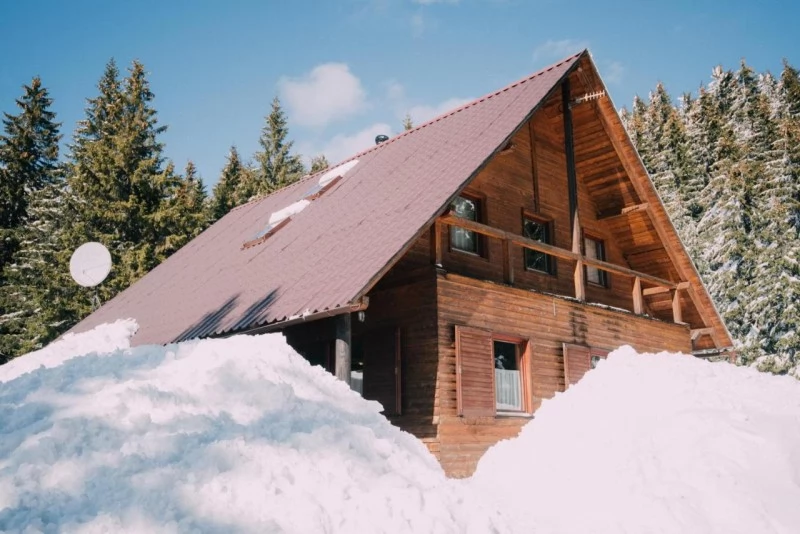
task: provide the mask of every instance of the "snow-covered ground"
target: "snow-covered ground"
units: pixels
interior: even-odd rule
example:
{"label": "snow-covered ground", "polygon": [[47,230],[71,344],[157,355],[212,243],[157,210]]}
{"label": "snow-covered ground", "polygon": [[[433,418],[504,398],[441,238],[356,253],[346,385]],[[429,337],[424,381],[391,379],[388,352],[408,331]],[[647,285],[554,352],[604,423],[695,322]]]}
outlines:
{"label": "snow-covered ground", "polygon": [[121,322],[63,340],[0,367],[0,532],[362,532],[713,533],[800,533],[800,381],[678,355],[638,355],[623,347],[567,392],[545,402],[519,438],[500,443],[486,454],[472,480],[448,480],[420,441],[390,425],[379,413],[377,403],[365,401],[330,375],[294,354],[279,335],[244,336],[159,347],[128,348],[134,324]]}

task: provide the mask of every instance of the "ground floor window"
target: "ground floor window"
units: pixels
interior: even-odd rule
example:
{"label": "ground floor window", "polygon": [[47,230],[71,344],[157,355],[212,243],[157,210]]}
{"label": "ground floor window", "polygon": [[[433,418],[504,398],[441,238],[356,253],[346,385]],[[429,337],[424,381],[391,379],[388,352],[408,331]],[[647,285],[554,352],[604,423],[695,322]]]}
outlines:
{"label": "ground floor window", "polygon": [[463,326],[456,326],[456,376],[459,415],[468,416],[493,416],[499,413],[527,413],[530,405],[529,380],[527,373],[528,351],[528,340],[475,328]]}
{"label": "ground floor window", "polygon": [[580,345],[563,343],[564,370],[565,374],[565,388],[578,382],[588,371],[595,368],[600,361],[606,358],[609,352],[603,349],[595,347]]}
{"label": "ground floor window", "polygon": [[493,340],[493,350],[495,369],[495,399],[497,411],[523,411],[523,402],[522,381],[520,359],[522,348],[520,343],[498,340]]}

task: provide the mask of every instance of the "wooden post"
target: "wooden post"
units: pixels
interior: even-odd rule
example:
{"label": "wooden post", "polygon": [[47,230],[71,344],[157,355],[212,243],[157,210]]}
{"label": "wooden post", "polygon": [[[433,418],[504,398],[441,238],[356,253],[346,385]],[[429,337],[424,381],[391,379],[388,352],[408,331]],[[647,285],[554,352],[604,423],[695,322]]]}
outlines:
{"label": "wooden post", "polygon": [[442,230],[444,225],[436,220],[431,227],[431,252],[432,260],[435,266],[442,267]]}
{"label": "wooden post", "polygon": [[638,315],[643,314],[644,310],[644,305],[641,284],[641,279],[638,277],[636,277],[634,283],[632,296],[633,300],[634,313]]}
{"label": "wooden post", "polygon": [[572,252],[576,254],[582,255],[581,246],[581,227],[579,214],[576,212],[573,217],[572,232]]}
{"label": "wooden post", "polygon": [[567,77],[562,84],[562,101],[564,125],[566,165],[568,184],[568,192],[570,216],[570,221],[573,226],[571,229],[574,233],[577,221],[578,205],[578,192],[574,151],[573,125],[571,111],[571,95],[569,78]]}
{"label": "wooden post", "polygon": [[336,377],[343,381],[349,386],[351,385],[351,315],[349,312],[336,316],[336,325],[335,358],[335,371]]}
{"label": "wooden post", "polygon": [[513,252],[512,248],[513,244],[511,240],[503,240],[503,259],[504,279],[507,284],[513,285],[514,281]]}
{"label": "wooden post", "polygon": [[673,290],[672,302],[673,318],[675,323],[682,323],[682,311],[680,301],[680,294],[678,289]]}
{"label": "wooden post", "polygon": [[584,265],[582,260],[577,260],[574,275],[575,294],[575,298],[581,301],[585,301],[586,299],[584,279]]}

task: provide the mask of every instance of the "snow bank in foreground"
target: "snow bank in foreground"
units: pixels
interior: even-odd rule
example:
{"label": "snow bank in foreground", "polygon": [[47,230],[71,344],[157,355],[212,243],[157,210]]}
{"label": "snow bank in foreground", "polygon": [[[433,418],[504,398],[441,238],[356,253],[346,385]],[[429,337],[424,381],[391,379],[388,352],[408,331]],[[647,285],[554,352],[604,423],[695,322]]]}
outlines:
{"label": "snow bank in foreground", "polygon": [[511,519],[517,532],[563,533],[800,533],[800,382],[790,377],[778,377],[723,363],[714,364],[675,354],[638,355],[626,346],[618,350],[564,394],[545,402],[518,438],[500,443],[491,449],[481,461],[471,483],[510,513],[519,512]]}
{"label": "snow bank in foreground", "polygon": [[0,527],[0,531],[91,532],[476,532],[505,531],[496,512],[488,511],[463,482],[448,481],[421,442],[392,426],[378,412],[379,404],[365,401],[329,374],[293,353],[278,335],[209,340],[162,347],[125,348],[135,325],[119,323],[67,338],[0,368]]}
{"label": "snow bank in foreground", "polygon": [[122,322],[70,337],[0,367],[0,532],[270,532],[311,533],[441,532],[569,534],[652,533],[800,533],[800,381],[678,355],[638,355],[626,347],[615,352],[568,391],[546,402],[518,437],[491,448],[470,481],[448,480],[421,442],[392,426],[378,412],[379,404],[365,401],[329,374],[294,354],[279,335],[228,338],[160,347],[127,348],[135,324]]}

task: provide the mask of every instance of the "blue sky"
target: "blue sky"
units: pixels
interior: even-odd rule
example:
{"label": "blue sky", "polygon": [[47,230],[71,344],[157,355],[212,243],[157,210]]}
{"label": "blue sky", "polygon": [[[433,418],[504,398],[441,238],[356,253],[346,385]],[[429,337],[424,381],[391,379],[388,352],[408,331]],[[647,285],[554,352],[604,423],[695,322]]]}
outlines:
{"label": "blue sky", "polygon": [[800,3],[789,0],[739,1],[639,1],[597,2],[541,0],[371,0],[309,1],[188,0],[120,2],[93,0],[17,2],[0,1],[0,111],[12,112],[22,84],[39,74],[53,97],[65,140],[69,141],[108,59],[114,57],[122,69],[138,58],[148,69],[161,123],[170,126],[163,138],[167,155],[181,169],[191,158],[208,184],[215,183],[230,145],[236,145],[245,158],[256,152],[259,133],[273,96],[279,95],[289,116],[290,136],[305,156],[325,153],[332,162],[370,145],[377,133],[397,134],[406,111],[418,122],[512,82],[588,45],[617,106],[629,105],[635,94],[646,95],[660,79],[674,96],[698,88],[716,64],[735,68],[743,57],[757,70],[780,71],[782,57],[800,67],[800,39],[796,32]]}

